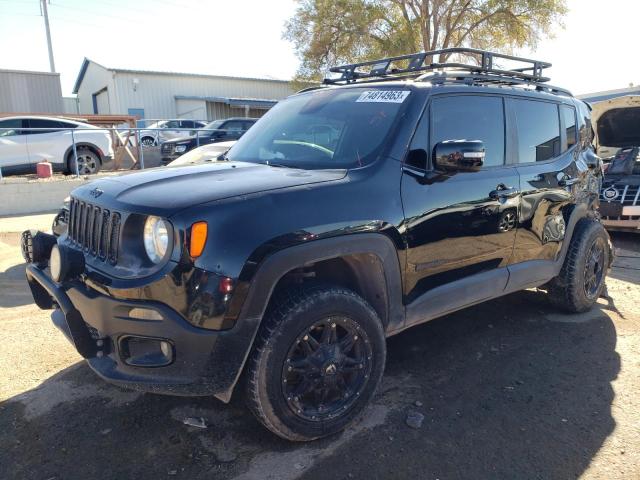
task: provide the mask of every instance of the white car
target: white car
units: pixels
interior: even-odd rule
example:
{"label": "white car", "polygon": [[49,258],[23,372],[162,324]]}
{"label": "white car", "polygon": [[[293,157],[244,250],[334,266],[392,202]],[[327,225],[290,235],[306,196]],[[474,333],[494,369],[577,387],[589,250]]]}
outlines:
{"label": "white car", "polygon": [[[15,173],[35,173],[37,163],[47,160],[52,164],[54,170],[69,173],[76,173],[76,165],[73,144],[75,140],[78,161],[77,170],[80,174],[97,174],[104,162],[113,159],[113,150],[111,137],[109,131],[78,121],[65,118],[34,116],[0,117],[0,168],[3,175]],[[28,130],[30,129],[47,129],[45,130]]]}
{"label": "white car", "polygon": [[[194,134],[193,130],[200,129],[206,126],[207,122],[184,119],[178,119],[174,120],[165,120],[156,122],[146,127],[149,130],[140,130],[140,144],[144,147],[150,147],[159,145],[161,143],[175,138],[188,136]],[[191,129],[189,131],[184,129]]]}

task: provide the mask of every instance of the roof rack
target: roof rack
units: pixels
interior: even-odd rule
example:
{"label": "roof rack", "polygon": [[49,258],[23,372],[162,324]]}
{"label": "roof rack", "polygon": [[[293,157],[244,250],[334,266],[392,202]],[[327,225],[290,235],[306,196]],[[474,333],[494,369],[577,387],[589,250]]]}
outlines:
{"label": "roof rack", "polygon": [[[540,84],[550,80],[542,75],[544,69],[551,67],[551,63],[476,49],[461,47],[457,47],[392,57],[376,60],[339,66],[330,68],[330,72],[342,74],[337,79],[325,78],[323,84],[346,84],[364,81],[386,80],[417,77],[420,73],[442,69],[447,69],[481,75],[485,77],[490,75],[502,79],[515,82],[517,80],[519,84]],[[445,62],[439,63],[433,62],[434,56],[443,54],[460,54],[475,57],[479,64],[453,62]],[[510,69],[501,69],[496,67],[494,63],[495,59],[513,61],[523,63],[522,67]]]}

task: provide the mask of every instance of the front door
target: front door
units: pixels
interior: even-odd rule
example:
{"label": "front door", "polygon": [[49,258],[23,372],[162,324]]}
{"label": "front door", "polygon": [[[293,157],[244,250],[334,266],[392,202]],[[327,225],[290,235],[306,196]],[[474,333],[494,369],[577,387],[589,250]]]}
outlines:
{"label": "front door", "polygon": [[29,169],[29,159],[25,135],[27,132],[21,129],[26,127],[22,119],[8,119],[0,121],[0,167],[3,173],[15,172]]}
{"label": "front door", "polygon": [[[519,198],[518,193],[519,178],[515,166],[505,161],[505,112],[503,99],[498,96],[478,95],[433,96],[430,107],[425,113],[415,134],[402,179],[402,200],[405,213],[404,233],[408,249],[405,282],[406,301],[410,303],[436,288],[488,272],[495,273],[487,287],[498,290],[506,285],[508,274],[505,268],[513,252]],[[481,140],[485,147],[485,163],[479,171],[443,173],[432,167],[429,158],[436,144],[448,140]]]}

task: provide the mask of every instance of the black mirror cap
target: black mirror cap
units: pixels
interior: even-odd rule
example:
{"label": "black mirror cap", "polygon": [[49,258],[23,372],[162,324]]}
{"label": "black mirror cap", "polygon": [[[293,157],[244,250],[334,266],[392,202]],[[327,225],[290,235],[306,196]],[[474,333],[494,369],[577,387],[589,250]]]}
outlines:
{"label": "black mirror cap", "polygon": [[448,140],[440,142],[435,145],[433,153],[434,165],[436,169],[450,171],[477,171],[484,165],[485,152],[484,143],[479,140]]}

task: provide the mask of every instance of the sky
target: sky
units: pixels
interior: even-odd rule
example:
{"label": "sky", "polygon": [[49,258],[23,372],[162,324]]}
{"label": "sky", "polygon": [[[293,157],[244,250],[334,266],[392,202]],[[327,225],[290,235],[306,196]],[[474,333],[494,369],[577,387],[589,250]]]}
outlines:
{"label": "sky", "polygon": [[[63,94],[69,96],[83,59],[87,57],[107,67],[288,79],[294,76],[298,63],[292,44],[281,38],[285,23],[295,12],[295,0],[50,0],[49,13],[56,70],[60,72]],[[640,85],[640,65],[632,52],[638,44],[637,27],[640,16],[640,2],[633,0],[568,0],[569,13],[564,20],[565,28],[556,25],[553,30],[554,38],[541,40],[535,49],[524,49],[516,53],[553,63],[551,71],[552,84],[567,88],[578,94],[628,87],[630,83]],[[0,0],[0,69],[48,71],[49,67],[43,18],[40,14],[39,0]]]}

